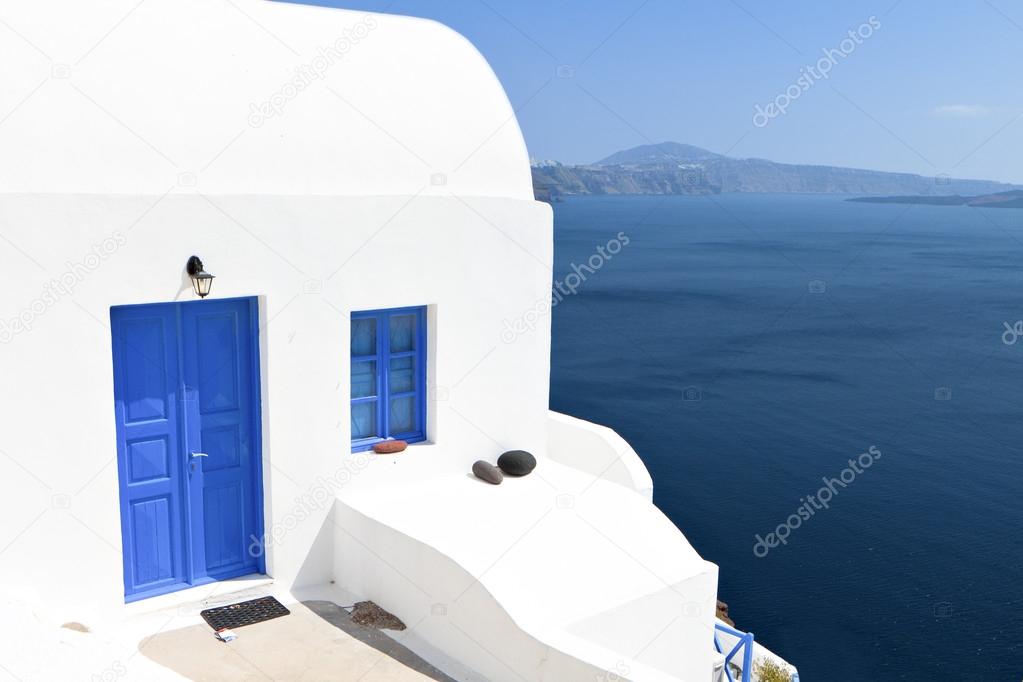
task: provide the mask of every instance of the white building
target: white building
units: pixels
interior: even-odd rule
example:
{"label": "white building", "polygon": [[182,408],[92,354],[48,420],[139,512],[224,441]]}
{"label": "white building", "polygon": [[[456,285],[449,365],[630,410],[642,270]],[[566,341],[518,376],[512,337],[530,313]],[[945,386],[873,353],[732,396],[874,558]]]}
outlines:
{"label": "white building", "polygon": [[[0,46],[0,256],[6,280],[0,290],[0,594],[46,623],[121,623],[146,611],[196,599],[205,585],[245,575],[265,575],[277,594],[322,587],[376,602],[408,623],[405,643],[460,680],[710,680],[723,663],[714,646],[717,572],[652,503],[652,482],[637,454],[613,431],[548,411],[553,214],[533,199],[528,154],[512,108],[488,64],[466,39],[430,21],[250,0],[65,2],[2,4]],[[469,476],[470,464],[516,447],[540,460],[535,474],[492,487]],[[193,254],[216,276],[210,297],[199,301],[184,266]],[[376,435],[419,440],[397,457],[360,452]],[[17,608],[0,611],[7,645],[18,642]],[[0,662],[13,676],[24,662],[7,657]]]}

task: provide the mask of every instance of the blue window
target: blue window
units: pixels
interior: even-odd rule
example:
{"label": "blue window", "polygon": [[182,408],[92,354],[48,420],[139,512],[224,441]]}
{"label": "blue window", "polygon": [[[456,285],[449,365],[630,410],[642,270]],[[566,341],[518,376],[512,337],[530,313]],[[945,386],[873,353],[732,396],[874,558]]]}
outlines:
{"label": "blue window", "polygon": [[367,450],[382,439],[393,438],[413,442],[425,440],[426,307],[414,307],[351,313],[351,416],[352,448],[354,452]]}

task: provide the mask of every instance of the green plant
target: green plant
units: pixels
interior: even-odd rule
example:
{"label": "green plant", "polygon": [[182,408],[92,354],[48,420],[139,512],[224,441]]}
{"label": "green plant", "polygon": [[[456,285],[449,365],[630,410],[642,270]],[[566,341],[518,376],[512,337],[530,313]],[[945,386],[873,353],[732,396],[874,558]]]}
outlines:
{"label": "green plant", "polygon": [[768,659],[762,659],[753,666],[753,675],[757,682],[791,682],[791,673],[788,668],[773,661]]}

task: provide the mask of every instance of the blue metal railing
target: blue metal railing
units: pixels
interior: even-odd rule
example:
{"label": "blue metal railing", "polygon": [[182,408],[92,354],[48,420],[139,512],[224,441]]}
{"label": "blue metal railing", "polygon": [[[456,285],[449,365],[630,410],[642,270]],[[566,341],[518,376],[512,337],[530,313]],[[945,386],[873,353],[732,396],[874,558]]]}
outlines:
{"label": "blue metal railing", "polygon": [[752,633],[745,633],[719,622],[715,624],[714,642],[716,649],[719,653],[725,653],[721,645],[718,632],[722,632],[738,639],[738,641],[725,656],[725,674],[728,682],[736,682],[729,665],[741,651],[742,656],[741,671],[741,682],[750,682],[752,678],[752,667],[754,636]]}

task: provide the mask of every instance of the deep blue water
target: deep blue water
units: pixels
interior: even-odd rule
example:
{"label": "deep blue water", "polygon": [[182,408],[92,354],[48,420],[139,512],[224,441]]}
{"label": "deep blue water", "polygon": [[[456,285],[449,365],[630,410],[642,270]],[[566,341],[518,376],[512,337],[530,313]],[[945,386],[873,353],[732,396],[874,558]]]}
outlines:
{"label": "deep blue water", "polygon": [[[602,197],[571,199],[555,205],[556,279],[562,279],[623,231],[630,242],[553,309],[552,408],[613,427],[635,447],[654,477],[656,504],[679,526],[703,557],[720,565],[720,594],[738,625],[799,666],[803,682],[884,680],[1017,681],[1023,677],[1023,340],[1003,344],[1004,323],[1023,319],[1023,210],[860,204],[828,196],[735,194],[712,197]],[[883,455],[837,495],[761,559],[752,553],[757,533],[764,536],[795,513],[801,502],[873,445]]]}

